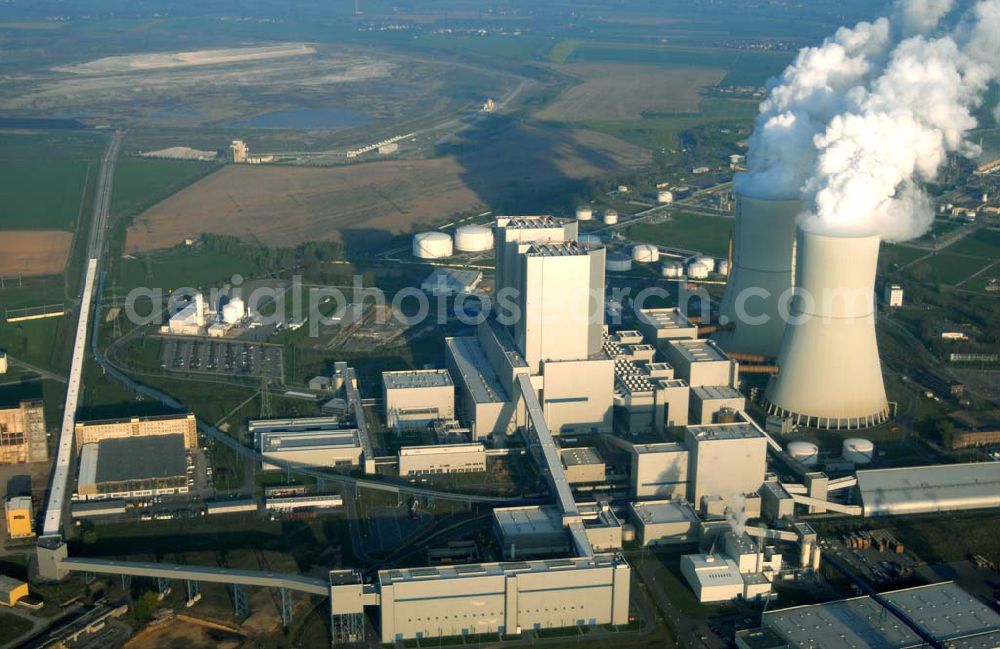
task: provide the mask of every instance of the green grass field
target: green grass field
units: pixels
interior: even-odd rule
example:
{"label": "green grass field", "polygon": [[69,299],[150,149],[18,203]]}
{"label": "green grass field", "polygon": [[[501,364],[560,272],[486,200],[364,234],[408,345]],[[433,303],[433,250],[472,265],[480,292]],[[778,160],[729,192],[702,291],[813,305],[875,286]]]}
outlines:
{"label": "green grass field", "polygon": [[126,292],[137,286],[173,290],[185,286],[198,288],[214,286],[230,280],[234,274],[241,274],[245,279],[260,273],[260,265],[234,254],[226,254],[210,251],[201,246],[176,248],[135,258],[121,259],[117,265],[118,292]]}
{"label": "green grass field", "polygon": [[725,256],[728,248],[728,239],[734,224],[732,219],[714,216],[708,216],[681,212],[670,215],[670,220],[663,223],[641,223],[629,228],[629,237],[636,241],[652,243],[657,245],[690,249],[716,256]]}
{"label": "green grass field", "polygon": [[993,260],[971,257],[946,252],[937,254],[925,261],[931,268],[931,279],[937,282],[947,284],[955,284],[967,278],[972,274],[991,264]]}
{"label": "green grass field", "polygon": [[94,135],[21,135],[5,134],[0,137],[0,204],[3,208],[0,218],[0,230],[73,230],[82,213],[86,214],[90,206],[83,203],[87,185],[95,182],[103,140]]}
{"label": "green grass field", "polygon": [[21,617],[5,612],[0,612],[0,645],[4,645],[13,641],[29,631],[32,627],[31,622]]}
{"label": "green grass field", "polygon": [[992,229],[982,229],[966,237],[948,248],[949,252],[980,257],[987,259],[995,259],[1000,258],[1000,230]]}
{"label": "green grass field", "polygon": [[218,163],[206,162],[149,158],[127,156],[120,159],[117,166],[110,212],[115,216],[132,216],[183,188],[219,167]]}
{"label": "green grass field", "polygon": [[769,78],[778,74],[792,61],[792,55],[785,53],[753,52],[707,48],[694,48],[630,46],[624,44],[578,43],[574,41],[562,41],[549,52],[550,60],[565,62],[594,62],[639,64],[680,67],[703,67],[722,68],[728,71],[719,86],[762,86]]}

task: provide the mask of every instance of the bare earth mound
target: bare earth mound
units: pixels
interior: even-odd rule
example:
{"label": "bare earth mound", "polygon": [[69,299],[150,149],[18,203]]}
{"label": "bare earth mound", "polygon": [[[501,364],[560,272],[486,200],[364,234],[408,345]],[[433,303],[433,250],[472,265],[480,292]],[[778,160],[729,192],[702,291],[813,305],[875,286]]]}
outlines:
{"label": "bare earth mound", "polygon": [[556,101],[536,116],[542,119],[569,121],[612,119],[638,119],[645,113],[698,113],[701,89],[718,84],[726,73],[725,69],[692,67],[668,68],[640,65],[596,64],[565,64],[554,66],[559,71],[581,80],[579,84],[564,91]]}
{"label": "bare earth mound", "polygon": [[0,231],[0,275],[45,275],[62,273],[69,254],[73,236],[72,232],[49,230],[19,231]]}
{"label": "bare earth mound", "polygon": [[127,232],[126,251],[137,252],[168,248],[204,232],[232,235],[269,246],[290,246],[308,240],[340,240],[352,245],[375,244],[389,234],[408,231],[418,224],[441,222],[454,214],[492,208],[513,195],[530,197],[543,190],[649,163],[649,151],[603,134],[559,129],[545,130],[522,126],[465,151],[432,160],[392,160],[329,168],[230,165],[199,181],[141,214]]}

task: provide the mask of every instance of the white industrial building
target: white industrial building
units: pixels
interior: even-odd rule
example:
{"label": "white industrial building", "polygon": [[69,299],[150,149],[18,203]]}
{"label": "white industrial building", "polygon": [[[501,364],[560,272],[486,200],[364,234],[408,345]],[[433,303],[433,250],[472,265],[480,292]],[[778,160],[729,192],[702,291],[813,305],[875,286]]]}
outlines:
{"label": "white industrial building", "polygon": [[362,443],[358,429],[342,427],[337,418],[315,417],[309,418],[266,420],[257,420],[249,422],[249,433],[254,440],[255,446],[264,458],[261,469],[266,470],[283,468],[284,463],[299,466],[344,467],[356,467],[362,463]]}
{"label": "white industrial building", "polygon": [[520,376],[528,376],[540,399],[548,426],[554,434],[605,432],[612,430],[612,391],[615,363],[602,352],[603,323],[599,315],[603,310],[604,248],[579,246],[576,221],[545,216],[499,217],[495,220],[496,296],[506,295],[516,306],[520,316],[507,324],[500,313],[478,325],[476,335],[446,340],[447,365],[459,382],[463,418],[478,439],[492,434],[509,434],[526,423],[526,415],[517,384]]}
{"label": "white industrial building", "polygon": [[709,386],[701,385],[690,389],[690,407],[689,422],[693,424],[710,424],[715,422],[717,414],[723,411],[734,412],[745,410],[746,404],[744,396],[736,389],[728,385]]}
{"label": "white industrial building", "polygon": [[445,297],[462,294],[470,294],[478,287],[482,280],[483,275],[481,271],[468,269],[436,268],[422,281],[420,286],[421,290],[432,295]]}
{"label": "white industrial building", "polygon": [[723,554],[693,554],[682,556],[680,560],[680,570],[700,603],[706,603],[726,601],[743,596],[745,583],[734,561]]}
{"label": "white industrial building", "polygon": [[567,553],[570,548],[570,539],[558,508],[551,506],[525,506],[521,507],[495,508],[493,512],[495,533],[505,559],[512,560],[524,557],[534,557],[558,555]]}
{"label": "white industrial building", "polygon": [[1000,462],[983,462],[977,463],[938,465],[864,470],[857,471],[857,492],[864,516],[869,517],[942,512],[1000,507]]}
{"label": "white industrial building", "polygon": [[899,284],[886,284],[883,290],[883,299],[886,305],[892,308],[902,307],[904,298],[904,290]]}
{"label": "white industrial building", "polygon": [[669,364],[655,361],[656,348],[652,345],[643,343],[642,335],[637,331],[621,331],[614,334],[605,334],[603,346],[605,354],[614,359],[614,396],[615,418],[622,429],[631,433],[648,432],[663,432],[666,427],[680,426],[687,423],[689,406],[689,391],[687,383],[682,379],[674,379],[674,370]]}
{"label": "white industrial building", "polygon": [[641,499],[650,498],[676,500],[681,500],[687,497],[689,456],[688,449],[682,444],[670,442],[666,443],[636,444],[631,446],[631,465],[630,476],[632,497]]}
{"label": "white industrial building", "polygon": [[751,419],[742,422],[689,426],[685,430],[685,444],[690,455],[689,464],[689,501],[700,507],[704,496],[718,496],[733,506],[733,500],[741,497],[745,494],[756,493],[764,482],[766,470],[767,437]]}
{"label": "white industrial building", "polygon": [[567,480],[571,484],[600,483],[605,481],[606,475],[606,469],[604,460],[596,449],[591,447],[561,449],[560,456],[563,465]]}
{"label": "white industrial building", "polygon": [[199,292],[193,295],[189,302],[169,317],[167,327],[168,332],[173,335],[200,335],[205,332],[206,320],[206,306],[203,294]]}
{"label": "white industrial building", "polygon": [[628,620],[630,568],[619,554],[607,554],[581,558],[439,567],[382,570],[378,574],[378,582],[382,643],[391,643],[409,639],[496,633],[517,634],[527,631],[561,627],[606,624],[626,624]]}
{"label": "white industrial building", "polygon": [[646,340],[661,350],[665,341],[680,339],[697,339],[698,327],[694,324],[683,314],[679,308],[646,308],[636,310],[637,326]]}
{"label": "white industrial building", "polygon": [[700,339],[696,340],[675,339],[667,341],[663,349],[663,354],[666,360],[674,369],[676,377],[684,379],[693,388],[699,386],[738,386],[738,363],[727,356],[713,341]]}
{"label": "white industrial building", "polygon": [[416,426],[427,426],[438,420],[450,420],[455,418],[455,386],[448,371],[443,369],[418,370],[386,372],[382,374],[383,390],[383,402],[385,407],[386,423],[391,428],[404,428]]}
{"label": "white industrial building", "polygon": [[693,542],[698,539],[700,522],[693,508],[687,502],[668,500],[651,500],[630,503],[630,519],[635,526],[637,535],[643,546]]}
{"label": "white industrial building", "polygon": [[461,444],[433,445],[402,447],[398,451],[399,474],[404,477],[416,475],[486,472],[486,453],[482,443],[465,443]]}

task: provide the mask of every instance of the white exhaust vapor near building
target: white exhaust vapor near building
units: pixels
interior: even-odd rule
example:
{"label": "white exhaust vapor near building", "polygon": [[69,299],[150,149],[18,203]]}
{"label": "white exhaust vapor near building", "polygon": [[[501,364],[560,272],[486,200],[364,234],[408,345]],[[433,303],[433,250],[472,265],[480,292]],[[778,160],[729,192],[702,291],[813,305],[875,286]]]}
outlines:
{"label": "white exhaust vapor near building", "polygon": [[796,292],[789,304],[787,326],[778,357],[779,372],[770,382],[765,395],[770,413],[792,418],[797,424],[820,428],[853,429],[873,426],[888,419],[888,409],[875,333],[874,285],[880,240],[877,236],[838,236],[813,232],[799,228],[797,237]]}
{"label": "white exhaust vapor near building", "polygon": [[783,295],[789,292],[793,284],[795,226],[801,203],[796,199],[789,200],[754,198],[744,194],[738,194],[732,268],[721,304],[719,323],[730,327],[716,334],[717,341],[725,351],[773,357],[777,355],[785,328],[785,319],[779,315],[779,302]]}

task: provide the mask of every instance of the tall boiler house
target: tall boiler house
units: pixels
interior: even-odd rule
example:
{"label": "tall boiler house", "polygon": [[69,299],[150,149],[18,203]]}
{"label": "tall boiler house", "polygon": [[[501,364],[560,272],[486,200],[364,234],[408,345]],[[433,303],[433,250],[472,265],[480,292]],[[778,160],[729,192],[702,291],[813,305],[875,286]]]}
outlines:
{"label": "tall boiler house", "polygon": [[880,239],[876,236],[850,237],[815,233],[800,228],[797,233],[796,294],[789,306],[791,317],[783,338],[778,358],[779,373],[770,381],[765,394],[769,413],[789,417],[798,424],[818,428],[849,429],[869,427],[885,421],[889,415],[875,332],[875,302],[874,287]]}
{"label": "tall boiler house", "polygon": [[737,197],[733,262],[726,288],[720,306],[720,323],[729,326],[715,334],[714,338],[725,351],[773,357],[777,355],[785,329],[785,319],[779,314],[779,301],[793,286],[796,217],[800,209],[799,199],[785,200],[759,199],[738,193]]}

